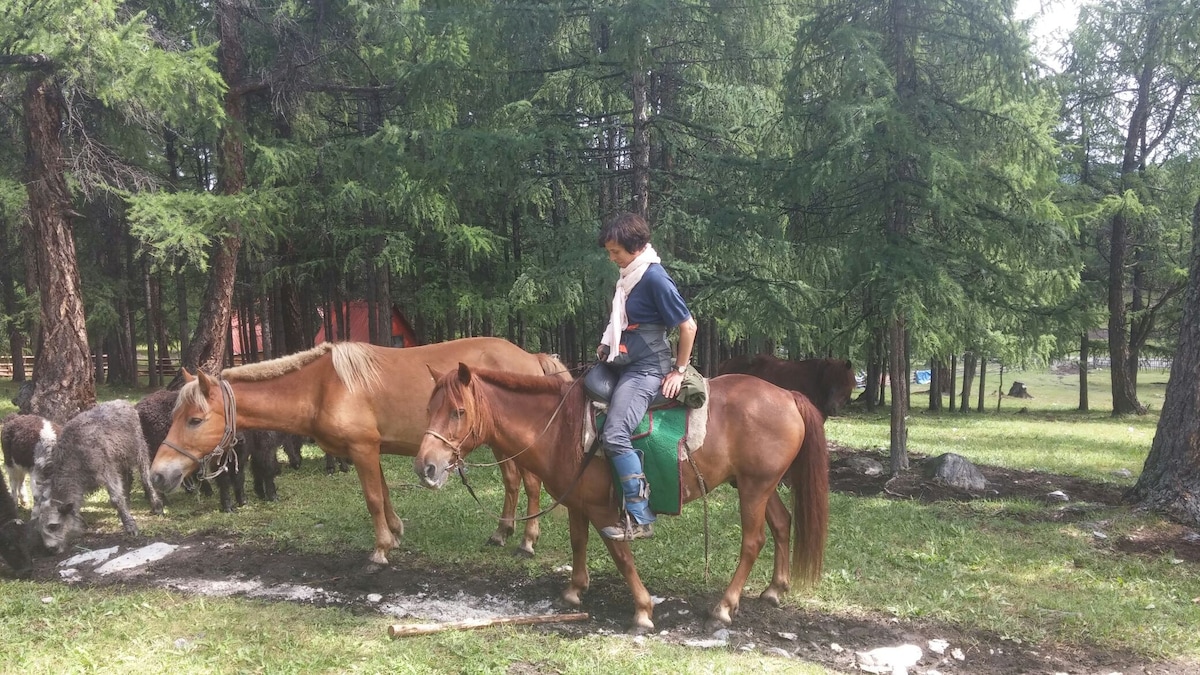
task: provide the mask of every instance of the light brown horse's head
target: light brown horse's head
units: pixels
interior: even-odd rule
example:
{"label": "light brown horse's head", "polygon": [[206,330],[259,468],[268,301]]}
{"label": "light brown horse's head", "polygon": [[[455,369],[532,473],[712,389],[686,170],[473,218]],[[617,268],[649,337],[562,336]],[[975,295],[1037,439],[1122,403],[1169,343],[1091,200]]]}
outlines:
{"label": "light brown horse's head", "polygon": [[194,377],[184,369],[185,384],[180,390],[172,416],[172,424],[165,439],[157,450],[151,469],[151,481],[156,489],[166,494],[179,487],[183,479],[212,462],[214,453],[222,453],[229,448],[225,446],[231,438],[232,420],[227,420],[226,403],[231,394],[224,392],[219,380],[199,371]]}
{"label": "light brown horse's head", "polygon": [[433,489],[442,488],[452,472],[463,466],[466,455],[483,443],[489,432],[490,416],[485,399],[478,395],[476,377],[468,365],[460,363],[457,369],[440,375],[434,373],[436,381],[427,409],[429,421],[418,452],[414,458],[414,469],[424,486]]}

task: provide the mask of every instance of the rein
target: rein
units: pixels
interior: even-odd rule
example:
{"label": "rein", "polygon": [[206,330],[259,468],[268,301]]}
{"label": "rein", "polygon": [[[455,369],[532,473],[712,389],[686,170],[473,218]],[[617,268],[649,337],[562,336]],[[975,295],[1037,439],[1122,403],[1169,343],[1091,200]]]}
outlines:
{"label": "rein", "polygon": [[[520,451],[498,461],[489,463],[467,463],[460,443],[454,442],[432,429],[427,429],[424,433],[439,440],[453,451],[456,467],[456,471],[468,492],[481,508],[487,511],[466,478],[466,470],[467,466],[482,467],[498,466],[506,462],[514,461],[517,457],[527,451],[544,436],[564,405],[572,390],[581,379],[575,378],[571,383],[540,433]],[[578,485],[587,467],[601,445],[600,438],[598,434],[596,439],[587,452],[577,474],[570,485],[560,497],[556,497],[551,505],[534,514],[514,517],[514,522],[521,522],[538,518],[561,505],[563,500],[569,496]]]}
{"label": "rein", "polygon": [[230,450],[237,444],[236,429],[236,401],[230,384],[224,379],[219,379],[225,418],[225,428],[221,439],[214,449],[202,459],[192,453],[173,443],[164,440],[162,444],[190,459],[198,465],[197,476],[200,480],[211,480],[228,470],[231,461],[234,465],[234,471],[237,470],[237,453],[230,453],[230,461],[224,461],[226,452]]}

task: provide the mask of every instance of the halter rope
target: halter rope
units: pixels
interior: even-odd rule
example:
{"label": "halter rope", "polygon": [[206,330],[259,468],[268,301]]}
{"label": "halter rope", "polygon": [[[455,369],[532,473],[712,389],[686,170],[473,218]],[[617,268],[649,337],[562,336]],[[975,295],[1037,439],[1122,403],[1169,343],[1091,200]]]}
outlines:
{"label": "halter rope", "polygon": [[[223,461],[225,454],[237,444],[236,429],[236,401],[230,384],[224,379],[219,380],[225,418],[225,428],[221,439],[214,449],[202,459],[179,446],[164,439],[163,444],[198,464],[197,477],[201,480],[210,480],[220,475],[229,469],[229,462]],[[234,463],[234,471],[237,470],[237,454],[232,452],[230,461]]]}

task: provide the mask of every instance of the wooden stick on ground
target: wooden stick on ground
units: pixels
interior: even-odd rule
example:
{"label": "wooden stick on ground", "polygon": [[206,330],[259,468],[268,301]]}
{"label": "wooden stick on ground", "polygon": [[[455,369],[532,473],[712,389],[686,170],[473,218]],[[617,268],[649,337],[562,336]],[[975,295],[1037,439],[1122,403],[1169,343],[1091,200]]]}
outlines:
{"label": "wooden stick on ground", "polygon": [[426,624],[393,624],[389,626],[388,633],[393,638],[432,634],[448,630],[465,630],[500,625],[522,625],[542,623],[569,622],[587,620],[590,616],[586,613],[568,613],[562,614],[522,615]]}

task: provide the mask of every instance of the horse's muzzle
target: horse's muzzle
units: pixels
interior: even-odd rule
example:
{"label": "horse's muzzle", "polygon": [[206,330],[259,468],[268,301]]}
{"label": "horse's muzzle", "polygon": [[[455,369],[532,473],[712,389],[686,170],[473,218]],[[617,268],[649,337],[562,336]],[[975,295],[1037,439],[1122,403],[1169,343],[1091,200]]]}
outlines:
{"label": "horse's muzzle", "polygon": [[168,494],[178,488],[182,482],[183,477],[180,469],[173,467],[151,470],[151,482],[156,490],[162,494]]}
{"label": "horse's muzzle", "polygon": [[436,462],[424,461],[414,458],[414,469],[421,482],[424,487],[432,489],[439,489],[445,484],[449,474],[448,467],[444,466],[438,466]]}

